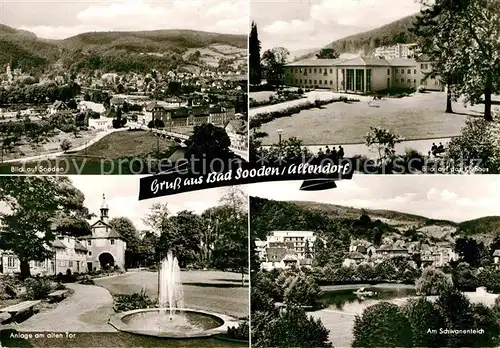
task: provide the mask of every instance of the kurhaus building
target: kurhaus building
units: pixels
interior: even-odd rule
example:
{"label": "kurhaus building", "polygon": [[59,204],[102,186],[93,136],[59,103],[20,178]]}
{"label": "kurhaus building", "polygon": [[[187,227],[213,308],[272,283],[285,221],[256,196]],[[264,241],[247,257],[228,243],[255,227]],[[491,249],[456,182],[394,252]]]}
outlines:
{"label": "kurhaus building", "polygon": [[312,59],[293,62],[285,66],[285,85],[307,88],[327,88],[338,92],[357,93],[365,93],[374,92],[394,87],[399,88],[415,88],[422,86],[428,90],[442,90],[443,86],[437,79],[426,77],[431,68],[431,62],[424,56],[416,59],[409,59],[405,58],[391,59],[364,57],[358,57],[350,59]]}

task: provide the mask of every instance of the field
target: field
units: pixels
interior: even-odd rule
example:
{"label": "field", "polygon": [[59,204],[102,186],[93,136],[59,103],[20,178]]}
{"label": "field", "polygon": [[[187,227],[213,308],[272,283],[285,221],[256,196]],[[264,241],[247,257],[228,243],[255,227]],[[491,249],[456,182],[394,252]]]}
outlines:
{"label": "field", "polygon": [[364,142],[363,137],[368,131],[370,127],[379,126],[386,127],[410,140],[430,139],[450,137],[458,135],[468,117],[480,117],[484,106],[480,105],[465,108],[462,103],[453,103],[454,114],[445,114],[445,93],[431,92],[398,99],[391,99],[387,98],[373,103],[365,99],[354,103],[333,103],[320,108],[305,110],[289,117],[280,118],[263,125],[260,130],[268,134],[263,140],[263,145],[278,144],[278,129],[283,129],[283,138],[297,137],[307,145],[332,144],[358,144]]}

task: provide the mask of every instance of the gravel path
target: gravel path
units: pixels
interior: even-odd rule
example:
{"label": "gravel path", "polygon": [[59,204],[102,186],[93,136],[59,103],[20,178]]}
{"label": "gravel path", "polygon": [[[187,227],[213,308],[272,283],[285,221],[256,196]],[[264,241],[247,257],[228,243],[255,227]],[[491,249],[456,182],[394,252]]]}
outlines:
{"label": "gravel path", "polygon": [[74,290],[73,294],[59,303],[55,309],[36,314],[17,326],[16,329],[20,331],[39,331],[62,332],[113,332],[117,331],[108,323],[109,318],[114,312],[112,308],[113,299],[108,290],[98,286],[75,284],[66,284],[67,287]]}

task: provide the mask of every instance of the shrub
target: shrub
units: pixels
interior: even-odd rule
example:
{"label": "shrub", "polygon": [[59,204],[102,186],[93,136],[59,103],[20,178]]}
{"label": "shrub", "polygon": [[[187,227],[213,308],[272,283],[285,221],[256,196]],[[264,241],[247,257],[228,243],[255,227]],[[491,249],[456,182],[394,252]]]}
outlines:
{"label": "shrub", "polygon": [[78,282],[79,284],[90,285],[95,285],[95,283],[91,276],[87,275],[83,275],[78,278]]}
{"label": "shrub", "polygon": [[24,281],[24,285],[26,289],[26,293],[25,295],[26,299],[31,300],[40,300],[46,298],[51,291],[51,284],[48,279],[40,278],[37,279],[33,278],[29,278]]}
{"label": "shrub", "polygon": [[420,93],[424,93],[426,90],[425,86],[422,85],[418,87],[417,91]]}
{"label": "shrub", "polygon": [[18,297],[18,293],[17,289],[20,284],[18,280],[13,276],[7,275],[1,275],[0,278],[0,299],[10,299]]}
{"label": "shrub", "polygon": [[71,148],[71,144],[68,139],[64,139],[60,145],[61,150],[65,152],[69,150]]}
{"label": "shrub", "polygon": [[235,327],[229,327],[227,333],[228,337],[234,339],[238,340],[247,341],[249,340],[249,325],[248,320],[245,320],[241,322],[239,326]]}
{"label": "shrub", "polygon": [[115,301],[115,307],[117,311],[127,311],[137,309],[154,307],[155,303],[149,296],[145,290],[146,289],[141,289],[140,293],[136,293],[129,295],[120,295],[116,296]]}

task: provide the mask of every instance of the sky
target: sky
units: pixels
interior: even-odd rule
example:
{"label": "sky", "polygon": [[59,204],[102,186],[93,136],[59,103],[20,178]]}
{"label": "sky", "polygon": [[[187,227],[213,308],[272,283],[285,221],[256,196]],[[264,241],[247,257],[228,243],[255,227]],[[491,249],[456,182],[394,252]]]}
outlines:
{"label": "sky", "polygon": [[323,47],[331,42],[344,37],[373,29],[418,12],[422,6],[415,0],[276,0],[272,1],[264,0],[252,0],[250,12],[251,20],[255,21],[258,27],[259,37],[263,50],[279,46],[283,46],[291,51]]}
{"label": "sky", "polygon": [[96,221],[100,213],[100,209],[103,199],[103,194],[105,194],[109,209],[109,218],[120,217],[127,217],[133,222],[135,227],[139,230],[145,230],[147,227],[142,220],[149,212],[152,205],[156,203],[167,204],[168,210],[172,215],[184,210],[188,210],[200,214],[207,209],[219,205],[219,201],[228,188],[218,188],[191,192],[139,201],[138,199],[139,191],[139,178],[142,176],[90,176],[82,175],[80,176],[70,176],[70,179],[73,183],[75,187],[82,191],[85,197],[84,205],[93,213],[97,216],[91,222]]}
{"label": "sky", "polygon": [[126,31],[172,29],[188,29],[231,34],[247,34],[248,28],[249,4],[247,0],[91,0],[0,0],[0,23],[16,28],[31,31],[41,38],[62,39],[82,33],[94,31]]}
{"label": "sky", "polygon": [[460,222],[486,216],[500,216],[500,177],[490,175],[462,175],[458,176],[444,175],[440,176],[426,175],[421,176],[409,175],[398,176],[394,175],[384,176],[362,175],[356,175],[350,180],[344,180],[337,182],[337,188],[317,192],[299,191],[301,181],[294,181],[254,184],[248,186],[249,195],[271,199],[289,201],[310,201],[334,204],[358,208],[391,210],[414,214],[436,219],[442,219]]}

